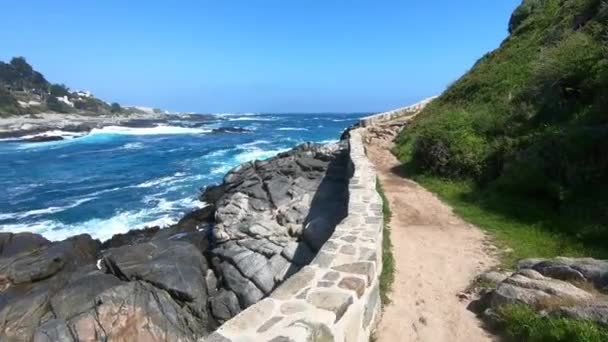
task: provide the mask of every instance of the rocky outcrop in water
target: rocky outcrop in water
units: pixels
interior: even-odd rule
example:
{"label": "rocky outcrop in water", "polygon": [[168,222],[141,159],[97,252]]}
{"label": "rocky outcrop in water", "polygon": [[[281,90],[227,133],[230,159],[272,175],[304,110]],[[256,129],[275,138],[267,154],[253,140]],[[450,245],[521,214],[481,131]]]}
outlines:
{"label": "rocky outcrop in water", "polygon": [[152,227],[117,235],[103,244],[87,235],[76,236],[60,242],[51,242],[35,234],[0,233],[0,341],[192,341],[206,335],[220,324],[266,296],[284,280],[312,260],[316,252],[332,233],[335,226],[346,214],[349,160],[345,146],[336,144],[323,146],[306,144],[268,160],[246,163],[228,173],[220,185],[208,187],[200,196],[209,206],[185,215],[176,225],[163,229]]}

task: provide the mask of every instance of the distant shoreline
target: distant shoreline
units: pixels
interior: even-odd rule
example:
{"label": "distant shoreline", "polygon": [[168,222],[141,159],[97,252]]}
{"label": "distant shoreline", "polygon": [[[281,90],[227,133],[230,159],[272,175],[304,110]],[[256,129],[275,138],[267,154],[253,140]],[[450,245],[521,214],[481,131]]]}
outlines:
{"label": "distant shoreline", "polygon": [[8,139],[13,138],[18,139],[25,136],[40,135],[47,136],[53,139],[53,135],[46,132],[61,131],[85,134],[96,128],[102,128],[106,126],[152,127],[178,117],[182,119],[191,119],[194,121],[206,121],[213,117],[210,115],[186,114],[145,113],[137,113],[118,115],[95,115],[73,114],[41,113],[41,114],[12,116],[0,118],[0,139]]}

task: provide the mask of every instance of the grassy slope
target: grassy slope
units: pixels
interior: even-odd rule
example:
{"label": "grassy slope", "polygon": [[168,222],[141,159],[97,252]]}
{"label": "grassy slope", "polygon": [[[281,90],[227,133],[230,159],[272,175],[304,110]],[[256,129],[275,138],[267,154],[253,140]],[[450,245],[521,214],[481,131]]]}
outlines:
{"label": "grassy slope", "polygon": [[[490,232],[504,249],[503,266],[513,267],[517,260],[529,257],[586,256],[608,259],[608,154],[605,150],[608,145],[608,0],[525,0],[513,15],[510,27],[512,34],[499,48],[480,59],[473,68],[423,111],[400,136],[394,152],[404,164],[403,170],[406,174],[450,204],[462,218]],[[556,318],[541,318],[528,308],[515,306],[506,308],[498,313],[509,336],[516,341],[596,341],[608,339],[608,329],[589,323]]]}
{"label": "grassy slope", "polygon": [[600,0],[525,0],[512,19],[513,32],[498,49],[481,58],[474,67],[420,114],[415,121],[399,138],[395,153],[403,161],[407,174],[444,198],[466,219],[494,233],[498,240],[514,250],[505,257],[505,264],[512,265],[515,260],[525,257],[562,255],[608,257],[608,154],[604,152],[608,143],[608,2]]}

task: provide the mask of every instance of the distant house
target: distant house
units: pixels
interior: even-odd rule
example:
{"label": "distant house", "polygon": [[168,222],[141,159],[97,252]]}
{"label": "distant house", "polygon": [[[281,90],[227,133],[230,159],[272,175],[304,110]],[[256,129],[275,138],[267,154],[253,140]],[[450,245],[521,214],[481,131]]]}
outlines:
{"label": "distant house", "polygon": [[74,103],[69,100],[67,96],[62,96],[64,97],[57,97],[57,100],[66,104],[70,106],[70,107],[74,107]]}
{"label": "distant house", "polygon": [[87,91],[77,91],[73,93],[78,97],[84,98],[88,98],[93,97],[92,93],[90,91],[86,90]]}

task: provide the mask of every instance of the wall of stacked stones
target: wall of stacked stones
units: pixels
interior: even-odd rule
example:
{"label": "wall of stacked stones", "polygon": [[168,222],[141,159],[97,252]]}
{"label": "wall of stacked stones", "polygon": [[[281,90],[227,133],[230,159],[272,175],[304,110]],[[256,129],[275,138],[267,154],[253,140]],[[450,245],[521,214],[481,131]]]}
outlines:
{"label": "wall of stacked stones", "polygon": [[413,116],[417,114],[427,105],[437,97],[435,96],[423,100],[419,102],[409,106],[393,110],[386,112],[375,114],[361,119],[360,123],[362,127],[367,127],[375,125],[380,123],[397,119],[404,119]]}
{"label": "wall of stacked stones", "polygon": [[361,341],[368,342],[380,311],[379,278],[382,268],[382,231],[383,227],[382,200],[376,190],[376,171],[366,156],[359,128],[351,131],[349,144],[353,175],[349,183],[348,215],[335,229],[333,234],[320,250],[310,265],[306,266],[287,280],[264,299],[225,323],[204,341],[295,341],[345,341],[350,342]]}

